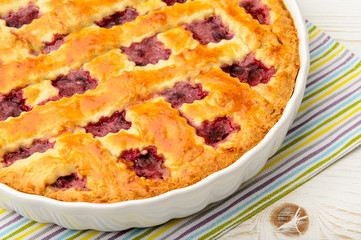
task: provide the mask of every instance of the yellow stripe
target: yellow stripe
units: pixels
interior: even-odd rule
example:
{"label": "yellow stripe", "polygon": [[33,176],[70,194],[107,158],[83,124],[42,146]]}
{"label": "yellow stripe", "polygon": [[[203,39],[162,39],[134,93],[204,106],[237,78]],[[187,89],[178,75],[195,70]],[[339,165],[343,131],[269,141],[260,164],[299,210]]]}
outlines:
{"label": "yellow stripe", "polygon": [[315,70],[317,68],[328,62],[341,52],[344,48],[343,46],[341,49],[340,49],[335,53],[325,60],[312,67],[309,72],[311,72]]}
{"label": "yellow stripe", "polygon": [[302,112],[304,110],[310,106],[311,105],[318,101],[334,92],[338,89],[361,74],[361,71],[357,72],[357,73],[346,80],[342,82],[334,87],[329,91],[325,93],[316,99],[306,104],[299,109],[298,113]]}
{"label": "yellow stripe", "polygon": [[16,238],[13,240],[18,240],[23,239],[27,236],[43,227],[47,225],[47,223],[44,223],[35,228]]}
{"label": "yellow stripe", "polygon": [[94,231],[92,232],[88,235],[80,239],[81,240],[87,240],[99,233],[99,231]]}
{"label": "yellow stripe", "polygon": [[153,235],[147,238],[147,240],[152,240],[160,235],[175,225],[184,220],[185,219],[177,219],[179,220],[175,220],[170,224],[166,227],[159,231]]}
{"label": "yellow stripe", "polygon": [[2,214],[7,211],[6,209],[2,209],[1,211],[0,209],[0,214]]}
{"label": "yellow stripe", "polygon": [[309,40],[311,40],[321,32],[320,28],[317,32],[309,37]]}
{"label": "yellow stripe", "polygon": [[283,159],[288,156],[292,153],[308,144],[324,134],[342,122],[347,119],[354,114],[361,110],[361,106],[360,106],[341,119],[335,123],[331,125],[325,129],[321,131],[306,141],[300,145],[287,152],[273,161],[266,165],[261,171],[262,172],[268,168],[274,165]]}

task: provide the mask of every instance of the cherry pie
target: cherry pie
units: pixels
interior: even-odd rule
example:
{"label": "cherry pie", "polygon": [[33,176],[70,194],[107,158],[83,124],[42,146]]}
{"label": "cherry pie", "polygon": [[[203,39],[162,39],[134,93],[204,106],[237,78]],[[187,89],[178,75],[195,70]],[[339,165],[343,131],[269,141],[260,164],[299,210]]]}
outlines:
{"label": "cherry pie", "polygon": [[0,182],[22,192],[40,195],[64,201],[77,201],[107,203],[147,198],[196,183],[207,176],[230,165],[259,142],[278,120],[292,93],[299,67],[298,40],[293,21],[282,0],[192,0],[61,0],[4,0],[0,5],[0,139],[1,153]]}

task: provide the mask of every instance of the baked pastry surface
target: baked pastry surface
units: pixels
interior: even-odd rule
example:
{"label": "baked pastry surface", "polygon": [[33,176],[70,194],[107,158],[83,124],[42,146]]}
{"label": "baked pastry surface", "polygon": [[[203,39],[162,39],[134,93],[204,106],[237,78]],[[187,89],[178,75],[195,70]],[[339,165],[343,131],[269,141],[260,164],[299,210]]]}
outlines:
{"label": "baked pastry surface", "polygon": [[32,0],[5,1],[0,1],[0,182],[20,191],[66,201],[76,201],[108,203],[147,198],[196,183],[207,176],[228,166],[260,142],[282,114],[284,108],[292,94],[299,67],[298,43],[297,32],[290,14],[281,0],[139,0],[135,1],[119,0]]}

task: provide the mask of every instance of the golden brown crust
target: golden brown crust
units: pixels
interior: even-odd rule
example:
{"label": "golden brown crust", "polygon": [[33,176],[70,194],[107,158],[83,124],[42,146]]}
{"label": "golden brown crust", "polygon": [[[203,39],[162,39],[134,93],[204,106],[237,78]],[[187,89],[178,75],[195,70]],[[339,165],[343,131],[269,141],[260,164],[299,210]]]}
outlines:
{"label": "golden brown crust", "polygon": [[[108,203],[152,197],[171,190],[191,185],[211,174],[230,165],[263,139],[265,135],[278,120],[293,91],[295,79],[299,68],[298,39],[292,18],[281,0],[260,0],[270,11],[270,25],[261,24],[241,7],[238,0],[199,0],[168,6],[161,0],[118,1],[112,0],[54,1],[31,1],[40,6],[41,17],[18,29],[9,29],[0,19],[0,94],[7,94],[15,89],[21,89],[26,102],[33,110],[0,122],[0,155],[3,160],[0,170],[0,182],[22,192],[41,195],[64,201],[78,201]],[[141,149],[155,145],[158,154],[165,158],[163,179],[149,179],[137,176],[128,161],[120,157],[121,153],[130,149]],[[250,86],[222,71],[220,67],[242,61],[249,53],[253,53],[256,59],[276,71],[268,83]],[[156,35],[166,49],[171,49],[172,53],[168,60],[161,60],[156,65],[137,66],[119,49]],[[59,75],[67,75],[71,70],[81,68],[98,81],[97,88],[55,101],[43,102],[58,96],[59,90],[51,84]],[[184,26],[193,22],[206,19],[218,15],[234,34],[233,39],[201,45]],[[215,146],[206,143],[205,139],[198,134],[196,129],[206,121],[210,122],[220,117],[230,118],[240,128]],[[200,100],[184,104],[178,109],[172,107],[161,94],[164,90],[172,88],[179,82],[188,82],[193,86],[199,85],[209,94]],[[132,123],[131,128],[99,137],[85,132],[84,125],[126,109],[125,119]],[[54,147],[42,153],[36,153],[7,166],[4,162],[5,154],[30,145],[37,139],[55,141]],[[107,29],[98,27],[92,23],[127,7],[135,8],[140,15],[134,21]],[[75,173],[82,179],[86,179],[86,189],[55,190],[52,184],[60,177]],[[46,42],[52,41],[55,34],[66,35],[64,43],[54,52],[34,56],[34,52],[40,53]],[[29,1],[0,1],[8,9],[13,11],[27,5]]]}

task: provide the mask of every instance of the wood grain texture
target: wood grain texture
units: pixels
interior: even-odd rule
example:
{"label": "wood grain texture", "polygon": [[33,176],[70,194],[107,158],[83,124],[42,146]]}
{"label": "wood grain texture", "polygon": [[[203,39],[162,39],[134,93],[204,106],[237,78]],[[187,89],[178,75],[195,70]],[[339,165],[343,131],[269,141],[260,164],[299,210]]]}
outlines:
{"label": "wood grain texture", "polygon": [[[220,239],[262,239],[279,239],[283,240],[296,239],[361,239],[361,146],[353,151],[303,185],[224,235]],[[357,55],[361,57],[361,0],[298,0],[303,16],[315,24]],[[307,214],[298,214],[291,208],[285,209],[283,213],[289,211],[287,224],[275,226],[274,221],[274,216],[287,205],[296,205]],[[305,222],[307,218],[307,228],[304,232],[301,225]],[[284,216],[277,215],[282,220]]]}
{"label": "wood grain texture", "polygon": [[308,19],[332,37],[343,44],[347,48],[359,56],[361,56],[361,0],[342,0],[344,1],[336,0],[297,0],[304,18]]}

